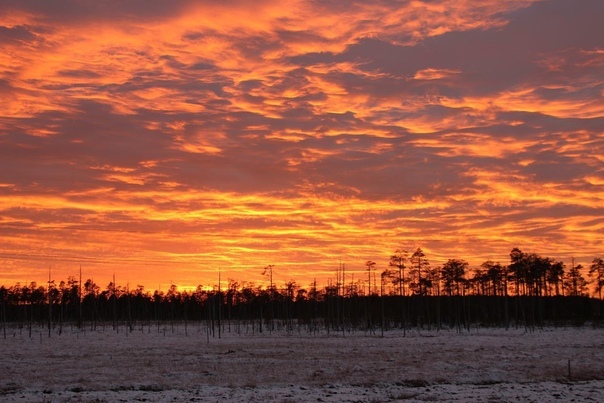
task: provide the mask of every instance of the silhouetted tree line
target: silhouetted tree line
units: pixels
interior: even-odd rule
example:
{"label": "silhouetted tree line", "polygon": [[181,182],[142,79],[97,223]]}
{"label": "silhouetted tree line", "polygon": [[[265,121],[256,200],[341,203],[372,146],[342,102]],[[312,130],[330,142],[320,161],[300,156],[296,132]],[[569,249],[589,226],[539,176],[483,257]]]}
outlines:
{"label": "silhouetted tree line", "polygon": [[511,251],[509,265],[488,261],[470,273],[466,260],[452,259],[433,269],[420,247],[410,254],[398,249],[390,258],[388,268],[377,275],[376,262],[366,261],[367,278],[354,280],[354,275],[346,275],[346,267],[341,264],[336,273],[336,281],[320,288],[315,282],[305,289],[292,279],[279,287],[273,283],[271,264],[263,272],[270,276],[270,286],[262,287],[249,282],[229,281],[226,290],[219,286],[208,289],[201,286],[191,291],[180,291],[174,284],[165,292],[160,291],[148,292],[141,286],[124,288],[111,281],[104,290],[90,279],[82,283],[73,276],[57,284],[51,280],[45,287],[34,283],[0,288],[1,313],[5,338],[7,322],[16,324],[20,330],[32,332],[32,327],[47,326],[50,337],[51,330],[60,334],[65,326],[95,329],[100,326],[126,331],[174,328],[174,323],[192,325],[205,323],[208,335],[220,337],[222,332],[271,332],[277,330],[291,332],[343,332],[361,330],[373,332],[395,328],[408,329],[414,327],[468,329],[472,326],[523,326],[531,329],[536,326],[593,323],[602,322],[602,288],[604,284],[604,260],[595,258],[589,268],[589,276],[593,279],[596,298],[589,297],[581,266],[573,263],[568,269],[563,263],[535,254],[527,254],[516,248]]}

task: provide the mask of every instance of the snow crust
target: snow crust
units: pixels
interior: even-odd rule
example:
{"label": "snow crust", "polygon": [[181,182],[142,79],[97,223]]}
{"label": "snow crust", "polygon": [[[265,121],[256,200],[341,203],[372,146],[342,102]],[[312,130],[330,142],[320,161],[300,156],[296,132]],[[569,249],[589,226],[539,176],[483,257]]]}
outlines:
{"label": "snow crust", "polygon": [[383,338],[380,332],[329,333],[286,332],[255,333],[225,329],[220,338],[209,336],[205,324],[184,326],[138,327],[131,333],[121,326],[118,333],[109,326],[92,331],[66,328],[60,336],[55,329],[49,339],[47,329],[35,328],[30,339],[27,329],[7,328],[7,339],[0,338],[2,364],[0,368],[0,401],[41,402],[191,401],[308,402],[467,401],[487,402],[528,401],[604,401],[604,329],[591,328],[503,329],[473,328],[469,331],[439,330],[386,331]]}

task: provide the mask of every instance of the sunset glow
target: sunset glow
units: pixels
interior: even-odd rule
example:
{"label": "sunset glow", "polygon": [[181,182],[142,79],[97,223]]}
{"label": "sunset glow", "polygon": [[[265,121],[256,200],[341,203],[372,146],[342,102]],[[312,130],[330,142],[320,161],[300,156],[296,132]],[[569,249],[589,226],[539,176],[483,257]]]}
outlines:
{"label": "sunset glow", "polygon": [[293,278],[305,287],[315,280],[326,285],[342,262],[353,276],[363,276],[366,260],[375,260],[377,270],[385,269],[394,250],[422,248],[434,267],[452,258],[465,259],[475,268],[488,259],[508,263],[512,247],[587,266],[594,257],[604,257],[604,2],[598,0],[378,1],[374,2],[262,1],[54,1],[4,0],[0,8],[0,284],[47,280],[49,267],[57,280],[82,272],[104,288],[114,274],[119,284],[143,284],[147,289],[210,286],[233,279],[267,285],[261,270],[272,263],[278,285]]}

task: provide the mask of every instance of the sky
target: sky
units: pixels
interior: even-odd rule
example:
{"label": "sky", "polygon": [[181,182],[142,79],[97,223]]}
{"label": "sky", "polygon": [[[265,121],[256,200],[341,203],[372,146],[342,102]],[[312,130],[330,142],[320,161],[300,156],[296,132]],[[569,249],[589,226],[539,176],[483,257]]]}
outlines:
{"label": "sky", "polygon": [[453,258],[467,260],[473,268],[490,259],[507,264],[512,247],[587,267],[594,257],[604,256],[604,4],[601,0],[546,0],[290,1],[96,0],[0,0],[0,284],[47,282],[49,269],[56,280],[81,274],[105,287],[115,273],[117,284],[144,285],[147,289],[208,286],[230,279],[267,285],[262,268],[273,264],[276,284],[293,279],[305,287],[314,280],[326,284],[342,262],[355,280],[363,276],[366,260],[375,261],[378,272],[387,268],[389,258],[398,248],[412,251],[421,246],[433,267]]}

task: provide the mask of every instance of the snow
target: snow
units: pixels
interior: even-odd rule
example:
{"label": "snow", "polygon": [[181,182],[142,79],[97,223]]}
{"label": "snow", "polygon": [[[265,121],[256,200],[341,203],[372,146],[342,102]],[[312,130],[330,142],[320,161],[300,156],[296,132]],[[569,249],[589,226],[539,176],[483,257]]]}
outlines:
{"label": "snow", "polygon": [[469,331],[439,330],[386,331],[383,338],[380,332],[328,333],[283,332],[261,333],[226,331],[219,337],[209,337],[204,324],[188,325],[186,335],[184,326],[138,327],[131,333],[121,327],[117,333],[109,326],[92,331],[66,328],[60,336],[55,328],[49,339],[47,329],[35,327],[31,339],[26,329],[8,328],[6,340],[0,336],[1,365],[0,370],[0,400],[23,402],[206,401],[350,402],[423,401],[604,401],[604,330],[590,327],[536,329],[530,332],[522,328],[496,329],[473,328]]}

